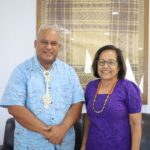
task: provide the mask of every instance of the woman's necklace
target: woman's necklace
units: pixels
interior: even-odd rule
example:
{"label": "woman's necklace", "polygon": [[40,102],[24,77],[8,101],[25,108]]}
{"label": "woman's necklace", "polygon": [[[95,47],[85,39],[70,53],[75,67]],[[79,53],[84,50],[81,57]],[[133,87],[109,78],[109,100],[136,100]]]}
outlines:
{"label": "woman's necklace", "polygon": [[92,102],[92,107],[95,113],[99,113],[98,114],[103,112],[106,106],[106,104],[109,98],[111,93],[112,93],[117,82],[117,81],[114,83],[107,95],[105,100],[104,101],[104,105],[103,103],[102,109],[98,110],[96,110],[95,105],[96,99],[101,86],[101,80],[98,85],[98,87],[96,91],[96,93],[94,97],[93,104]]}

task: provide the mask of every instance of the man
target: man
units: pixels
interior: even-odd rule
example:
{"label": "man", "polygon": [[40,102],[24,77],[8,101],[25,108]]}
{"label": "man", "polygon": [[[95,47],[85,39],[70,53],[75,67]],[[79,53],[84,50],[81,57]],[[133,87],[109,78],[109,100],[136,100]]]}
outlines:
{"label": "man", "polygon": [[73,150],[75,142],[75,135],[73,127],[72,127],[78,118],[81,112],[83,97],[83,92],[77,76],[74,70],[68,65],[58,59],[57,56],[59,49],[61,45],[61,36],[59,31],[54,27],[41,27],[38,33],[37,32],[37,37],[34,43],[36,51],[36,56],[35,56],[21,64],[15,69],[9,81],[6,89],[3,96],[1,104],[2,107],[7,107],[10,114],[12,114],[16,120],[15,136],[14,145],[14,150],[27,150],[25,149],[34,150]]}

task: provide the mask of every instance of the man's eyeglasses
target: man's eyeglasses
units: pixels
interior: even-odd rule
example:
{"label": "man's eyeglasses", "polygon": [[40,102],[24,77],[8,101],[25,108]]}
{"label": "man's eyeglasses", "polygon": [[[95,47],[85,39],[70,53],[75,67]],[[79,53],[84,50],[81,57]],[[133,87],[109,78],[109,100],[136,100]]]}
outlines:
{"label": "man's eyeglasses", "polygon": [[114,66],[118,63],[117,62],[116,60],[107,60],[109,61],[102,60],[98,60],[98,65],[100,66],[104,66],[106,64],[109,66]]}
{"label": "man's eyeglasses", "polygon": [[49,41],[51,42],[44,40],[40,41],[40,43],[44,46],[48,46],[50,44],[52,46],[57,46],[59,43],[56,41]]}

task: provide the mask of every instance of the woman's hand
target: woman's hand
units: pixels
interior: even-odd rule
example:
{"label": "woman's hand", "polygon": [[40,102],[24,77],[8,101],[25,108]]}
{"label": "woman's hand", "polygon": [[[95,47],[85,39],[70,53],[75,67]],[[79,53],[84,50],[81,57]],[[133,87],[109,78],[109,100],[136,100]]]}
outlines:
{"label": "woman's hand", "polygon": [[85,150],[86,146],[84,145],[82,145],[80,149],[81,150]]}

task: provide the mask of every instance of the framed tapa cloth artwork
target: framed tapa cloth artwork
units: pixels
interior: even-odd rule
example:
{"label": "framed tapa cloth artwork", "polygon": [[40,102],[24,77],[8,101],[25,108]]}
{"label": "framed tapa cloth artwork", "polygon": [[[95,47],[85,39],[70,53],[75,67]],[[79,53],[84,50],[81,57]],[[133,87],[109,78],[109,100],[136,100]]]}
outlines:
{"label": "framed tapa cloth artwork", "polygon": [[138,85],[142,92],[143,98],[143,104],[147,104],[148,84],[148,4],[148,0],[119,0],[121,1],[115,0],[37,0],[37,29],[42,25],[57,25],[63,33],[63,37],[64,43],[62,49],[60,50],[59,57],[64,61],[74,67],[78,75],[84,89],[89,81],[94,79],[91,68],[92,61],[95,54],[97,50],[101,47],[105,45],[110,44],[114,45],[122,50],[126,62],[127,68],[127,73],[126,77],[134,82]]}

